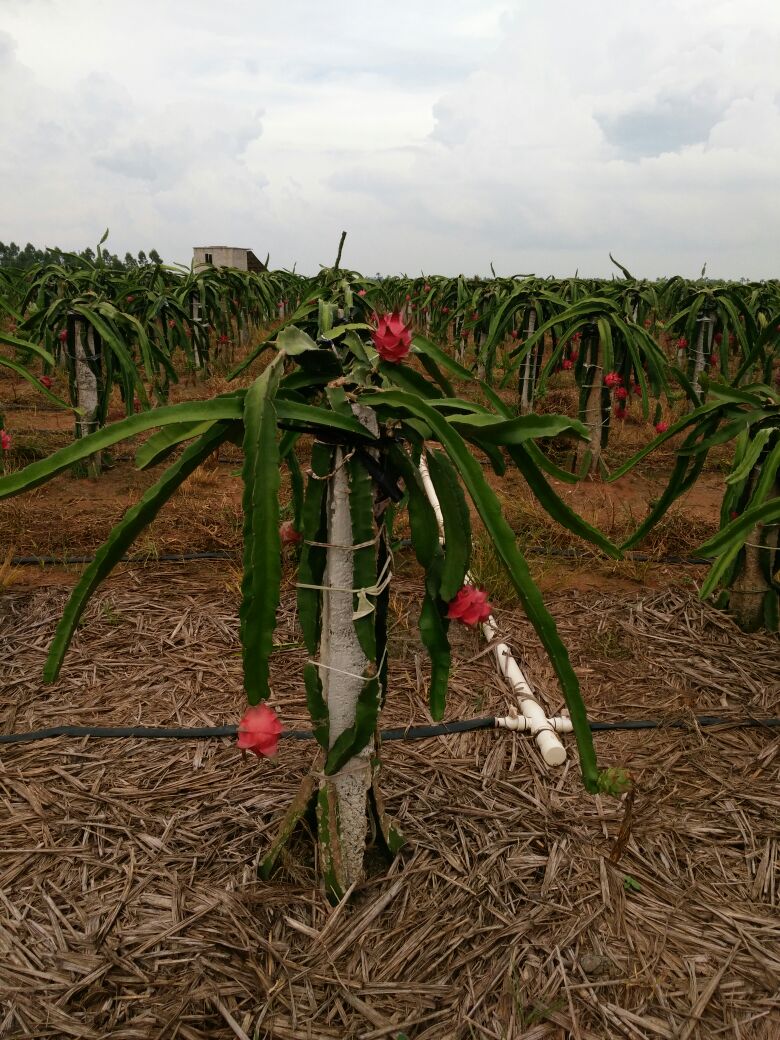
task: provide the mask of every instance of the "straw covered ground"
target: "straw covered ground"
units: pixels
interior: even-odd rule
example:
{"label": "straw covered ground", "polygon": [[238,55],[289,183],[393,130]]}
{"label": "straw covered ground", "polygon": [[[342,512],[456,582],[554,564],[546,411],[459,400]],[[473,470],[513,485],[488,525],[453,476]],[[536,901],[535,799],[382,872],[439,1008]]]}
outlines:
{"label": "straw covered ground", "polygon": [[[595,719],[673,717],[691,722],[685,729],[595,735],[600,761],[629,766],[638,782],[634,805],[584,795],[573,752],[564,768],[547,771],[529,738],[490,731],[385,745],[383,783],[389,808],[409,841],[407,850],[386,873],[372,875],[350,904],[331,909],[316,890],[311,848],[302,836],[270,885],[257,880],[255,866],[314,755],[310,744],[286,741],[273,761],[246,760],[230,741],[52,740],[0,748],[3,837],[0,849],[0,1036],[194,1040],[360,1038],[598,1038],[773,1038],[780,1035],[780,915],[778,911],[778,729],[695,728],[694,714],[765,717],[780,714],[780,654],[773,638],[742,635],[727,618],[698,603],[693,592],[663,589],[548,595]],[[236,575],[224,564],[125,566],[105,585],[91,606],[56,687],[40,687],[43,656],[67,593],[63,587],[11,588],[2,592],[0,711],[4,733],[57,724],[221,724],[235,722],[241,707]],[[403,565],[393,593],[391,691],[385,724],[425,722],[425,664],[414,629],[420,587],[411,566]],[[507,698],[473,633],[459,632],[448,713],[453,718],[506,713]],[[289,583],[284,591],[274,666],[275,703],[286,726],[307,724],[299,677],[302,658]],[[500,621],[551,713],[561,708],[551,673],[523,615],[502,611]]]}

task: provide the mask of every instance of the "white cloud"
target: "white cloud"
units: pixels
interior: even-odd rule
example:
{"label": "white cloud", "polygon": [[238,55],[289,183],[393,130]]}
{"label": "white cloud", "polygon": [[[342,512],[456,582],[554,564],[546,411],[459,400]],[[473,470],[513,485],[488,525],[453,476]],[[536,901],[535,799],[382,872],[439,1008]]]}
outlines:
{"label": "white cloud", "polygon": [[365,270],[487,271],[490,260],[504,273],[609,273],[609,249],[638,274],[698,273],[705,258],[713,275],[775,276],[780,117],[776,56],[780,48],[780,7],[772,0],[658,0],[651,10],[637,0],[619,2],[430,0],[427,4],[365,0],[361,5],[192,0],[186,6],[139,0],[131,8],[85,0],[0,0],[4,33],[0,34],[0,177],[0,238],[79,247],[94,241],[108,223],[114,250],[156,247],[168,259],[188,260],[192,244],[211,239],[252,246],[278,264],[308,270],[331,260],[342,227],[350,231],[344,262]]}

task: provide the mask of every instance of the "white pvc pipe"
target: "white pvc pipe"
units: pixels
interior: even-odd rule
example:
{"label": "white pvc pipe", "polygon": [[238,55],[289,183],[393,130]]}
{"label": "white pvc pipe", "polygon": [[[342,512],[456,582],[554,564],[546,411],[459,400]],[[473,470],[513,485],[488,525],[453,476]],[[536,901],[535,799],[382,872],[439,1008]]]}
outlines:
{"label": "white pvc pipe", "polygon": [[442,545],[444,542],[444,520],[439,501],[432,483],[426,462],[424,448],[420,458],[419,470],[427,496],[434,511],[439,531],[439,540]]}
{"label": "white pvc pipe", "polygon": [[[498,671],[505,679],[518,699],[525,725],[507,725],[506,728],[529,731],[533,734],[545,763],[550,766],[560,766],[567,758],[566,748],[557,737],[556,732],[571,732],[571,728],[553,725],[557,720],[548,719],[543,709],[533,697],[533,691],[506,643],[499,642],[492,647]],[[444,544],[444,523],[440,504],[436,495],[423,452],[420,459],[419,469],[425,490],[435,514],[439,530],[439,541]],[[495,620],[491,615],[482,625],[482,631],[487,643],[492,643],[498,633]],[[466,573],[466,583],[473,584],[471,575]],[[506,720],[497,719],[497,725],[503,725]]]}
{"label": "white pvc pipe", "polygon": [[[497,728],[504,728],[511,731],[537,733],[538,729],[525,715],[518,713],[516,709],[510,709],[510,716],[495,718],[495,724]],[[573,733],[573,725],[570,718],[564,716],[545,718],[544,728],[551,728],[557,733]]]}
{"label": "white pvc pipe", "polygon": [[[543,709],[535,699],[525,676],[513,657],[507,644],[500,642],[494,644],[493,650],[499,672],[505,679],[518,699],[520,710],[534,736],[545,763],[550,766],[560,766],[566,759],[566,749],[558,738]],[[492,615],[481,627],[487,643],[493,642],[497,635],[497,630]]]}

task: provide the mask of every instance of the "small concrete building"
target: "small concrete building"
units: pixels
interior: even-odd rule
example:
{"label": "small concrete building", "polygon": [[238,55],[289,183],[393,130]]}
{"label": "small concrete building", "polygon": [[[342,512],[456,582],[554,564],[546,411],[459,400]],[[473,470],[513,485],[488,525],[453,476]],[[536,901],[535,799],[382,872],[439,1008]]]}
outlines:
{"label": "small concrete building", "polygon": [[246,271],[258,272],[266,270],[266,265],[259,260],[251,249],[222,246],[210,246],[206,247],[194,247],[193,252],[194,256],[193,265],[196,270],[205,266],[228,267]]}

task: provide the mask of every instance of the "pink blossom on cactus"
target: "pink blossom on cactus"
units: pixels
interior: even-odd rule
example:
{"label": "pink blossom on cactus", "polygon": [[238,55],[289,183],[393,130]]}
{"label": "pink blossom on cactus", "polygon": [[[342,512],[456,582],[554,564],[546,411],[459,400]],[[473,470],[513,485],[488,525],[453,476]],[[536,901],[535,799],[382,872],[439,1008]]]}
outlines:
{"label": "pink blossom on cactus", "polygon": [[0,430],[0,449],[3,451],[8,451],[11,447],[12,443],[12,439],[10,435],[4,430]]}
{"label": "pink blossom on cactus", "polygon": [[250,750],[260,757],[270,757],[274,755],[277,749],[279,737],[282,731],[282,726],[274,710],[266,704],[262,703],[247,709],[238,726],[237,746],[242,749]]}
{"label": "pink blossom on cactus", "polygon": [[680,350],[686,349],[688,346],[688,340],[684,337],[680,337],[677,341],[677,348]]}
{"label": "pink blossom on cactus", "polygon": [[45,375],[40,377],[40,382],[46,389],[50,389],[53,385],[51,377]]}
{"label": "pink blossom on cactus", "polygon": [[362,288],[358,291],[357,295],[360,297],[365,297],[366,295],[366,289]]}
{"label": "pink blossom on cactus", "polygon": [[668,431],[669,427],[669,423],[665,421],[660,421],[655,424],[655,429],[658,434],[662,434]]}
{"label": "pink blossom on cactus", "polygon": [[606,374],[604,378],[604,385],[610,389],[622,385],[622,378],[619,373],[613,371]]}
{"label": "pink blossom on cactus", "polygon": [[572,370],[574,366],[574,362],[569,358],[565,358],[561,364],[561,368],[565,371]]}
{"label": "pink blossom on cactus", "polygon": [[287,520],[280,525],[279,532],[282,545],[287,545],[300,543],[303,539],[302,535],[295,527],[293,521]]}
{"label": "pink blossom on cactus", "polygon": [[412,333],[401,317],[399,311],[377,317],[377,329],[372,332],[372,340],[377,351],[383,360],[394,363],[400,361],[408,354],[411,347]]}
{"label": "pink blossom on cactus", "polygon": [[473,626],[480,622],[488,621],[493,609],[487,598],[487,593],[470,585],[464,585],[458,592],[456,596],[448,605],[447,618],[456,619],[469,626]]}
{"label": "pink blossom on cactus", "polygon": [[625,387],[620,387],[616,388],[615,393],[615,398],[620,401],[625,401],[628,397],[628,392]]}

